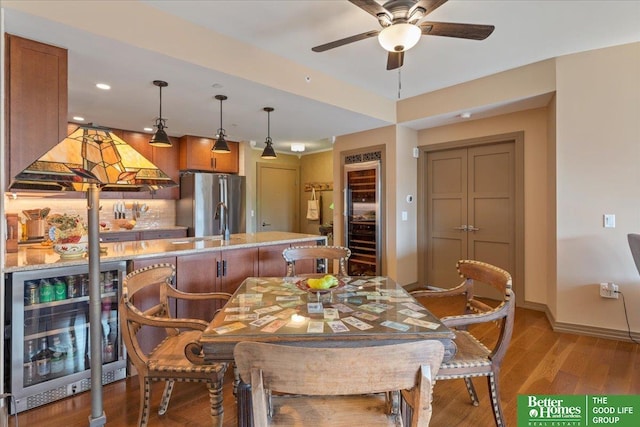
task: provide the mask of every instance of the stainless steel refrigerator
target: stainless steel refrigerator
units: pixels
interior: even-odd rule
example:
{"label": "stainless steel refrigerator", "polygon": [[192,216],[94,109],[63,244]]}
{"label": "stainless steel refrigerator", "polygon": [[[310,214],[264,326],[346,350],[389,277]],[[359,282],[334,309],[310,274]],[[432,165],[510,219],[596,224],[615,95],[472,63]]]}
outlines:
{"label": "stainless steel refrigerator", "polygon": [[245,176],[199,172],[195,173],[186,172],[181,175],[180,182],[180,198],[177,204],[176,221],[177,225],[188,227],[188,237],[199,237],[224,234],[223,225],[226,220],[224,216],[228,214],[228,226],[231,234],[245,232],[246,226],[245,203]]}

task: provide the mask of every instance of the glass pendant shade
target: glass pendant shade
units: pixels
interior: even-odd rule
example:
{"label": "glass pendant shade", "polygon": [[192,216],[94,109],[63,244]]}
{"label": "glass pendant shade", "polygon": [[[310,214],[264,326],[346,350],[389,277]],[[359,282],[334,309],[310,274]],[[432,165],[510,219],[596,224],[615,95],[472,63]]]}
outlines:
{"label": "glass pendant shade", "polygon": [[159,115],[155,125],[157,129],[153,136],[150,138],[149,144],[155,147],[171,147],[172,144],[167,134],[164,130],[166,128],[165,124],[167,120],[162,117],[162,88],[168,86],[167,82],[158,80],[154,80],[153,83],[155,86],[159,87]]}
{"label": "glass pendant shade", "polygon": [[225,131],[222,126],[222,102],[229,98],[224,95],[216,95],[215,98],[220,101],[220,127],[217,131],[217,137],[215,142],[211,150],[216,153],[231,153],[229,147],[225,139]]}
{"label": "glass pendant shade", "polygon": [[408,50],[416,45],[421,36],[421,31],[419,27],[415,25],[406,23],[399,23],[388,26],[379,32],[378,39],[380,45],[386,50],[390,52],[402,52]]}
{"label": "glass pendant shade", "polygon": [[268,116],[268,135],[265,141],[266,146],[261,156],[262,159],[266,159],[268,160],[277,158],[275,151],[273,147],[272,140],[270,136],[270,112],[275,110],[271,107],[264,107],[263,110],[267,112]]}

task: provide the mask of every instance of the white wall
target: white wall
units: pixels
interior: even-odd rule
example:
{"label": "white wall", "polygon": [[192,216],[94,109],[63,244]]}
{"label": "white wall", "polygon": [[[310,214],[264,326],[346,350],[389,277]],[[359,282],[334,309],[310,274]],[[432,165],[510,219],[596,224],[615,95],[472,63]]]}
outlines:
{"label": "white wall", "polygon": [[[627,233],[640,231],[640,43],[627,45],[561,57],[557,59],[557,260],[557,321],[626,331],[622,301],[604,300],[598,294],[598,283],[606,281],[617,283],[625,294],[631,330],[638,332],[640,328],[640,279],[633,263],[626,238]],[[616,214],[616,229],[603,228],[604,213]]]}

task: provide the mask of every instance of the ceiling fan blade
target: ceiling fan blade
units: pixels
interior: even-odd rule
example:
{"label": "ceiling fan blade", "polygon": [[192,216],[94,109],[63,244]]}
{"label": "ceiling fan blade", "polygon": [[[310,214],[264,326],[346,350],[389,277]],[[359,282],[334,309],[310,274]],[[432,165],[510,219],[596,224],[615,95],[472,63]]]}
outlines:
{"label": "ceiling fan blade", "polygon": [[380,30],[373,30],[368,32],[367,32],[345,38],[314,47],[313,46],[312,51],[317,52],[322,52],[354,42],[366,39],[372,37],[377,36]]}
{"label": "ceiling fan blade", "polygon": [[387,70],[391,70],[399,68],[403,65],[404,54],[404,50],[400,52],[389,52],[388,55],[387,66]]}
{"label": "ceiling fan blade", "polygon": [[421,8],[425,10],[423,17],[424,17],[432,12],[443,4],[447,2],[447,0],[419,0],[409,9],[408,16],[410,16],[417,8]]}
{"label": "ceiling fan blade", "polygon": [[436,22],[424,22],[419,25],[421,27],[423,35],[430,35],[460,38],[478,40],[484,40],[494,31],[495,27],[491,25],[454,23]]}
{"label": "ceiling fan blade", "polygon": [[370,14],[377,19],[379,14],[383,14],[387,16],[389,20],[393,20],[393,15],[382,6],[374,0],[348,0],[353,4],[358,7]]}

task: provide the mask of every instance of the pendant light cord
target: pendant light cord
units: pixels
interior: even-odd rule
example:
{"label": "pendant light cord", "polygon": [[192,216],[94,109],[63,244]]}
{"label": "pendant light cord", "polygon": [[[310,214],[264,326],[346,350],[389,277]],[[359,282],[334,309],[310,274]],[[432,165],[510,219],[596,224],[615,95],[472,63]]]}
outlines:
{"label": "pendant light cord", "polygon": [[162,86],[159,86],[160,90],[159,99],[160,103],[159,108],[159,115],[158,124],[162,125]]}
{"label": "pendant light cord", "polygon": [[402,98],[401,97],[401,68],[398,68],[398,99]]}

